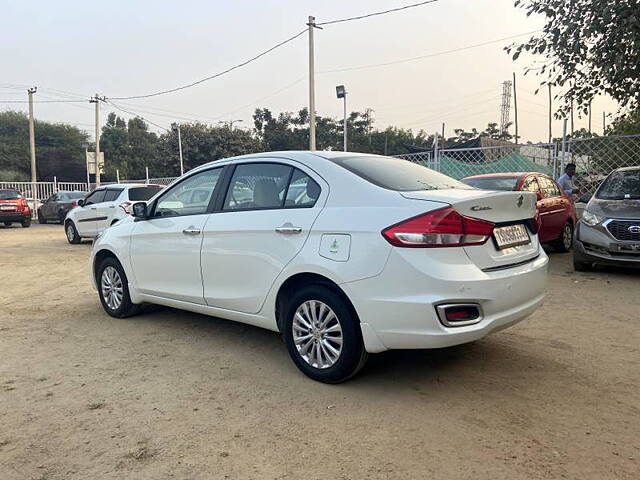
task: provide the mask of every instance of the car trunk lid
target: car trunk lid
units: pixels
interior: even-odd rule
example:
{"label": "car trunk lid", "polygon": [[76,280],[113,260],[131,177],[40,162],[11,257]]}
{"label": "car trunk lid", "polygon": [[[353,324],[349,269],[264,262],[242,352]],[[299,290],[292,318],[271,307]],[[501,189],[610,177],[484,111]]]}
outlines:
{"label": "car trunk lid", "polygon": [[[532,232],[531,221],[536,216],[536,198],[535,193],[507,191],[487,191],[472,189],[447,189],[439,190],[401,192],[402,197],[409,199],[440,202],[451,205],[458,213],[465,216],[489,221],[495,224],[494,232],[491,238],[483,244],[462,247],[470,260],[483,270],[500,269],[532,260],[538,256],[540,247],[537,236]],[[519,243],[523,244],[504,247],[504,243]],[[524,233],[528,238],[518,237]],[[524,227],[513,227],[513,225],[523,225]]]}

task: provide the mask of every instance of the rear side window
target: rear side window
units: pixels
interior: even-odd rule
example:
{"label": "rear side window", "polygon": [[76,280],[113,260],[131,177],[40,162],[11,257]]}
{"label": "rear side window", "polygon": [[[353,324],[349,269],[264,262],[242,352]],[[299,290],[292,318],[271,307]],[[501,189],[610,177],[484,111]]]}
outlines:
{"label": "rear side window", "polygon": [[19,192],[15,191],[0,191],[0,200],[16,200],[21,198],[21,194]]}
{"label": "rear side window", "polygon": [[72,200],[84,198],[86,194],[83,192],[68,192],[64,194],[63,194],[65,199],[68,200]]}
{"label": "rear side window", "polygon": [[386,189],[398,191],[408,191],[450,189],[471,189],[468,185],[431,169],[404,160],[381,156],[356,156],[352,157],[333,158],[330,160],[373,184]]}
{"label": "rear side window", "polygon": [[105,202],[115,201],[120,195],[123,190],[124,189],[110,189],[106,191],[106,193],[104,199]]}
{"label": "rear side window", "polygon": [[289,166],[279,164],[261,163],[254,164],[240,164],[235,168],[224,203],[223,210],[237,210],[281,208],[284,203],[285,192],[293,169]]}
{"label": "rear side window", "polygon": [[148,200],[161,190],[162,190],[162,187],[157,185],[149,185],[151,186],[139,187],[134,187],[129,189],[128,192],[129,200],[134,201],[144,201]]}
{"label": "rear side window", "polygon": [[509,176],[505,176],[503,177],[491,177],[471,178],[463,179],[462,182],[477,189],[507,191],[512,191],[516,189],[519,177]]}
{"label": "rear side window", "polygon": [[561,195],[560,190],[555,182],[545,177],[538,177],[538,182],[540,186],[541,191],[544,197],[553,197]]}
{"label": "rear side window", "polygon": [[294,169],[287,191],[285,202],[285,207],[298,207],[302,208],[307,207],[313,207],[321,192],[320,186],[310,177],[299,169]]}
{"label": "rear side window", "polygon": [[535,177],[536,176],[528,176],[523,183],[521,190],[524,191],[536,193],[540,193],[540,188],[538,182]]}

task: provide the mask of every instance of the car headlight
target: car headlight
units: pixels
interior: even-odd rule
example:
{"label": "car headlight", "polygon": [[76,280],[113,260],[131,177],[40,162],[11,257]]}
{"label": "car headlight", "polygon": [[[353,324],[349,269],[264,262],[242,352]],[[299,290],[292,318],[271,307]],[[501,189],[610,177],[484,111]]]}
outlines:
{"label": "car headlight", "polygon": [[602,222],[605,219],[602,217],[600,217],[593,213],[586,210],[583,213],[582,219],[584,223],[590,226],[594,226]]}

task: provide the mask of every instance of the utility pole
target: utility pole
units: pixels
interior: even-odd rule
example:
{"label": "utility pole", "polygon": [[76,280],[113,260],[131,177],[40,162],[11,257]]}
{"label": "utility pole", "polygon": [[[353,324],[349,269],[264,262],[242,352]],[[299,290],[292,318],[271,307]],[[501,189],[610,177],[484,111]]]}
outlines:
{"label": "utility pole", "polygon": [[172,123],[172,128],[177,131],[178,143],[179,152],[180,168],[180,175],[182,176],[184,175],[183,156],[182,146],[181,139],[181,134],[180,125],[176,123]]}
{"label": "utility pole", "polygon": [[37,87],[32,87],[27,90],[29,98],[29,129],[30,149],[31,171],[31,193],[33,205],[32,206],[32,214],[37,215],[37,176],[36,167],[35,144],[34,113],[33,115],[33,94],[37,92]]}
{"label": "utility pole", "polygon": [[309,15],[308,20],[309,52],[309,150],[313,151],[316,150],[316,128],[315,105],[315,80],[314,51],[314,28],[316,28],[315,21],[315,17]]}
{"label": "utility pole", "polygon": [[445,148],[445,122],[443,122],[442,125],[441,137],[442,139],[442,147]]}
{"label": "utility pole", "polygon": [[588,129],[590,135],[592,131],[592,100],[589,101],[588,114]]}
{"label": "utility pole", "polygon": [[516,75],[514,71],[513,73],[513,90],[514,106],[514,110],[515,132],[515,143],[517,144],[519,143],[518,126],[518,113],[517,104],[516,81]]}
{"label": "utility pole", "polygon": [[99,107],[101,99],[96,92],[95,96],[90,101],[90,103],[95,103],[95,151],[94,155],[95,161],[95,180],[96,188],[100,186],[100,167],[99,163],[100,125],[100,109]]}
{"label": "utility pole", "polygon": [[549,134],[548,143],[550,144],[552,141],[552,94],[551,85],[549,82],[548,86],[549,108],[548,116],[549,126],[548,124],[549,130]]}
{"label": "utility pole", "polygon": [[603,129],[603,135],[607,134],[606,133],[606,115],[604,111],[603,111],[602,115]]}
{"label": "utility pole", "polygon": [[571,100],[570,116],[571,124],[571,135],[573,138],[574,132],[574,116],[573,97]]}

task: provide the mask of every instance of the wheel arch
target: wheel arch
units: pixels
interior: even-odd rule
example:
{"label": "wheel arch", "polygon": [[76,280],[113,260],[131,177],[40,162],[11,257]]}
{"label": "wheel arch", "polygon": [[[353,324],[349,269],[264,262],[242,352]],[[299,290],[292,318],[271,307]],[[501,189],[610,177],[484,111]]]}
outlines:
{"label": "wheel arch", "polygon": [[110,257],[115,259],[117,261],[122,265],[122,263],[115,253],[113,251],[106,248],[103,248],[97,252],[94,256],[92,264],[92,271],[93,275],[97,283],[97,279],[96,277],[97,273],[97,269],[101,262],[105,259]]}
{"label": "wheel arch", "polygon": [[284,309],[287,299],[294,291],[305,286],[312,285],[319,285],[329,289],[341,297],[354,317],[359,321],[359,317],[355,308],[352,302],[344,290],[335,282],[326,276],[318,273],[308,272],[299,272],[288,277],[280,286],[276,295],[274,309],[274,313],[278,329],[281,333],[283,330],[283,319],[281,314]]}

